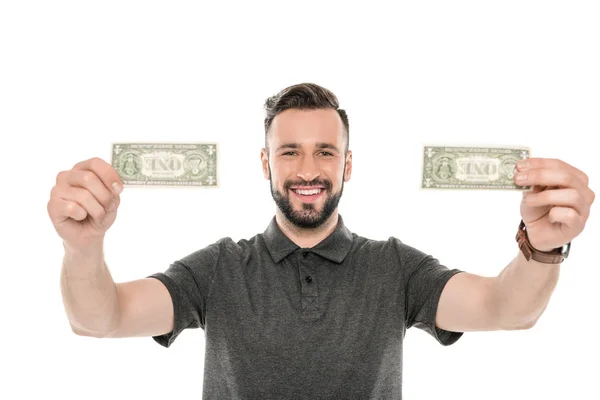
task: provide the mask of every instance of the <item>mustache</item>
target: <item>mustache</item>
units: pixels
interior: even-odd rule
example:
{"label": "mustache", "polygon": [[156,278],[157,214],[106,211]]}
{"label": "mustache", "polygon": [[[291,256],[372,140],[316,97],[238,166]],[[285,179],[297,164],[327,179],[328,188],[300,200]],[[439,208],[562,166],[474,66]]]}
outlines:
{"label": "mustache", "polygon": [[285,191],[290,190],[292,186],[304,186],[308,187],[315,186],[323,187],[327,190],[330,191],[332,187],[331,181],[327,180],[314,179],[310,181],[300,180],[294,180],[296,181],[289,180],[285,181],[284,186]]}

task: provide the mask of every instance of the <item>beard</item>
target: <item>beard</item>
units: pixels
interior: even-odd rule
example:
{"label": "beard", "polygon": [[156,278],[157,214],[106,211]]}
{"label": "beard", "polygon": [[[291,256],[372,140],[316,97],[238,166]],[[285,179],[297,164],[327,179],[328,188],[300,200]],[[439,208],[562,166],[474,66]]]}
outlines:
{"label": "beard", "polygon": [[[342,185],[338,193],[332,193],[332,183],[328,180],[322,180],[316,179],[309,182],[302,180],[294,181],[288,180],[284,182],[283,188],[283,192],[274,189],[272,179],[270,179],[271,194],[276,204],[287,220],[299,228],[310,229],[318,228],[330,217],[337,207],[343,193],[344,179],[342,179]],[[324,187],[326,198],[321,211],[318,210],[316,205],[312,203],[302,203],[302,210],[298,211],[293,208],[290,197],[290,188],[297,185],[302,186],[320,186]]]}

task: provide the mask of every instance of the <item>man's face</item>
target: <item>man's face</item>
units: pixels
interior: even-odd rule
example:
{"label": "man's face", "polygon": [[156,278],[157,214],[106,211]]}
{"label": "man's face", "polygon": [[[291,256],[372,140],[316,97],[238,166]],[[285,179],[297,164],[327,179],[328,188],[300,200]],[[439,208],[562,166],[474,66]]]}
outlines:
{"label": "man's face", "polygon": [[268,138],[269,151],[263,148],[261,155],[264,177],[270,180],[272,195],[277,205],[286,218],[295,225],[302,228],[316,228],[325,222],[336,209],[342,194],[344,181],[348,181],[351,175],[352,155],[350,151],[345,156],[344,151],[346,143],[343,123],[335,110],[331,109],[307,110],[289,109],[277,115],[273,121]]}

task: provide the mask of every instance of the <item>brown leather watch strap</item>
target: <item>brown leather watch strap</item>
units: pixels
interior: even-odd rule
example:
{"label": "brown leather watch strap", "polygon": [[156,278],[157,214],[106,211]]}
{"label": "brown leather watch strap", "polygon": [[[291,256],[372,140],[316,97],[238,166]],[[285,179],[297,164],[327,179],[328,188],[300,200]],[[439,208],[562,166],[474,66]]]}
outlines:
{"label": "brown leather watch strap", "polygon": [[526,231],[524,222],[521,221],[516,237],[516,241],[517,241],[520,249],[528,261],[532,259],[539,262],[549,264],[559,264],[563,262],[566,257],[561,248],[557,248],[549,252],[544,252],[537,250],[531,246]]}

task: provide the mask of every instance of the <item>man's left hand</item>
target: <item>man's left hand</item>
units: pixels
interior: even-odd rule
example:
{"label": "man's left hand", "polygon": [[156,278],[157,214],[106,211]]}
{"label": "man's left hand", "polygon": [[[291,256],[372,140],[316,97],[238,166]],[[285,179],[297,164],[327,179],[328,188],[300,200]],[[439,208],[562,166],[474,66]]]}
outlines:
{"label": "man's left hand", "polygon": [[588,187],[589,181],[588,176],[578,169],[560,160],[540,158],[529,158],[518,163],[514,180],[517,185],[524,186],[533,185],[532,191],[524,192],[520,210],[521,216],[526,226],[527,232],[531,245],[539,251],[548,251],[564,245],[580,234],[583,230],[590,213],[590,209],[595,197],[594,192]]}

